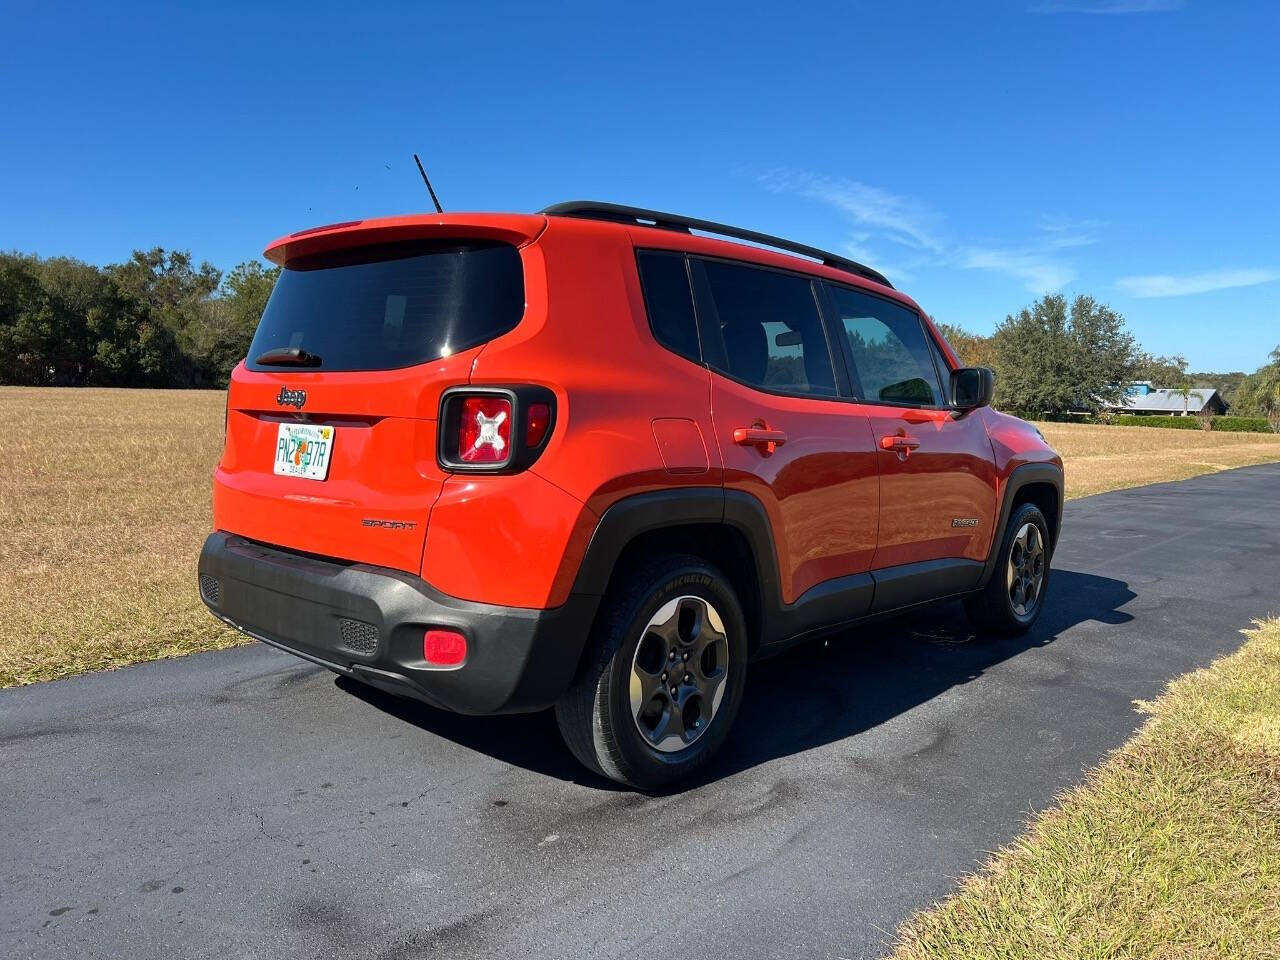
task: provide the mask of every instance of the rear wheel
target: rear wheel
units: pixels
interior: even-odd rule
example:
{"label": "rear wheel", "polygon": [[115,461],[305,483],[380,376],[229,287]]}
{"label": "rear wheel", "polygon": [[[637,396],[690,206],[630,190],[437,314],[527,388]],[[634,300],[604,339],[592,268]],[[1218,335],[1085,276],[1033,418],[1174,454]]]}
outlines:
{"label": "rear wheel", "polygon": [[574,685],[555,706],[557,721],[568,747],[583,764],[602,775],[640,789],[656,789],[688,776],[708,761],[724,740],[740,706],[745,677],[747,648],[745,621],[736,596],[721,573],[698,557],[680,555],[655,558],[639,567],[605,599],[591,642],[588,659]]}
{"label": "rear wheel", "polygon": [[965,610],[975,627],[985,632],[1008,635],[1022,633],[1029,629],[1040,615],[1049,580],[1050,562],[1048,527],[1043,514],[1034,504],[1024,503],[1015,509],[1009,520],[995,570],[987,586],[980,592],[965,599]]}

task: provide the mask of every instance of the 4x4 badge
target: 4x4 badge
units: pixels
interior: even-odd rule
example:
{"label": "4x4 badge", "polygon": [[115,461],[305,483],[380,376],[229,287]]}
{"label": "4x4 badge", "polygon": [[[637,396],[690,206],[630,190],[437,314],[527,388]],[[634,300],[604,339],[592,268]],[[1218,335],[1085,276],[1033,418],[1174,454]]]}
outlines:
{"label": "4x4 badge", "polygon": [[281,406],[293,406],[299,410],[305,404],[307,395],[305,390],[295,390],[284,387],[282,387],[276,397],[277,404]]}

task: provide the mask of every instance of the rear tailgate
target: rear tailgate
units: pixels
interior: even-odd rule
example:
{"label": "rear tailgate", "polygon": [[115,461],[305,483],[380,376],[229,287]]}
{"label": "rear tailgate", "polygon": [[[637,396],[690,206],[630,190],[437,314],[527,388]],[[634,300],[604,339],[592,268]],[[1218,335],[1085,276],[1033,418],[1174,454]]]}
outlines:
{"label": "rear tailgate", "polygon": [[229,395],[225,451],[214,478],[214,527],[263,543],[327,557],[420,572],[429,516],[446,476],[436,461],[436,422],[442,390],[468,382],[473,362],[488,341],[517,327],[524,312],[523,264],[518,249],[540,230],[541,218],[472,216],[463,223],[456,218],[412,218],[339,225],[286,237],[269,248],[266,255],[284,266],[245,361],[233,372]]}
{"label": "rear tailgate", "polygon": [[[315,554],[419,572],[429,515],[445,477],[436,462],[436,413],[442,389],[466,381],[478,347],[433,364],[402,370],[358,373],[268,374],[239,369],[231,386],[225,452],[215,474],[214,527],[266,543]],[[322,480],[277,475],[274,470],[281,423],[304,423],[333,428],[326,479]],[[304,412],[277,403],[281,389],[305,392]]]}

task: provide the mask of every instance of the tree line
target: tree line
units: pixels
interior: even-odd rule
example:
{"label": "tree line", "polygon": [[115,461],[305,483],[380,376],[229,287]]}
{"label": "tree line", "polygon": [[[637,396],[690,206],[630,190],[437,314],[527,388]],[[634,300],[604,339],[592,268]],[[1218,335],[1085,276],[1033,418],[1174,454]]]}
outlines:
{"label": "tree line", "polygon": [[242,263],[225,275],[206,261],[197,266],[189,253],[158,248],[135,252],[126,263],[100,267],[65,257],[44,258],[17,253],[0,253],[0,384],[83,386],[225,387],[232,368],[245,354],[280,270],[254,261]]}
{"label": "tree line", "polygon": [[1001,409],[1027,417],[1083,412],[1098,414],[1106,403],[1119,403],[1127,383],[1149,379],[1155,387],[1185,390],[1201,386],[1218,388],[1236,416],[1280,418],[1280,345],[1254,373],[1192,373],[1183,356],[1155,356],[1142,350],[1118,312],[1088,296],[1078,296],[1069,301],[1063,295],[1048,295],[1015,314],[1008,315],[990,336],[973,334],[954,325],[939,323],[940,330],[966,365],[993,367],[997,374],[994,404]]}
{"label": "tree line", "polygon": [[[225,274],[206,261],[197,266],[189,253],[158,248],[135,251],[126,263],[100,267],[69,258],[0,253],[0,384],[82,386],[225,387],[232,367],[244,357],[280,270],[257,261],[244,262]],[[1103,403],[1120,401],[1127,382],[1150,379],[1158,387],[1217,386],[1237,416],[1280,417],[1280,345],[1255,373],[1191,374],[1182,356],[1152,356],[1141,349],[1119,313],[1087,296],[1048,295],[1004,319],[990,336],[977,335],[945,322],[939,326],[964,363],[992,367],[997,372],[995,404],[1000,408],[1029,417],[1100,410]]]}

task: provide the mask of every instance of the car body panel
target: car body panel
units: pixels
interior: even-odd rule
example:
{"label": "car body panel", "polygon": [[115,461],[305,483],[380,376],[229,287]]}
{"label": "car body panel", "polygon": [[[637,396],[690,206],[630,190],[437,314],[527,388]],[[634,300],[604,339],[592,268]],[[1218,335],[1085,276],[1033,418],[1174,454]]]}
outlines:
{"label": "car body panel", "polygon": [[[213,529],[312,553],[418,573],[430,511],[447,476],[436,459],[436,420],[440,393],[449,386],[465,383],[478,348],[436,362],[397,370],[360,372],[253,372],[240,363],[233,372],[229,395],[224,451],[213,477]],[[273,468],[278,428],[283,421],[333,426],[336,434],[327,478],[322,481],[274,475]],[[281,390],[305,393],[305,401],[281,402]]]}
{"label": "car body panel", "polygon": [[[725,465],[725,488],[743,491],[760,500],[770,520],[784,604],[789,603],[819,583],[869,570],[876,548],[880,485],[874,441],[868,419],[851,405],[832,400],[767,394],[719,374],[712,374],[712,398],[717,438]],[[786,440],[771,452],[760,446],[735,444],[734,430],[754,425],[784,433]]]}
{"label": "car body panel", "polygon": [[[558,420],[545,452],[529,470],[576,502],[579,513],[567,527],[575,530],[625,497],[658,489],[721,483],[723,473],[710,413],[710,374],[705,369],[656,345],[650,330],[635,264],[635,253],[625,233],[613,225],[551,217],[538,242],[524,249],[529,306],[521,326],[485,346],[473,366],[472,386],[518,382],[544,385],[556,394]],[[587,545],[585,537],[569,536],[561,554],[546,553],[531,571],[528,597],[541,596],[549,606],[565,602]],[[706,451],[706,469],[671,471],[654,436],[652,422],[663,419],[688,420],[684,436],[699,436]],[[492,584],[508,566],[503,551],[495,551],[474,559],[477,576]],[[493,478],[492,494],[502,498],[519,486],[508,478]],[[534,273],[547,279],[543,288],[530,278]]]}
{"label": "car body panel", "polygon": [[[879,533],[873,567],[877,569],[950,557],[984,560],[990,547],[996,508],[996,478],[990,442],[982,418],[971,415],[957,417],[949,410],[899,408],[859,404],[869,418],[876,441],[880,476]],[[881,441],[890,441],[897,436],[920,442],[916,448],[899,452],[881,447]]]}

